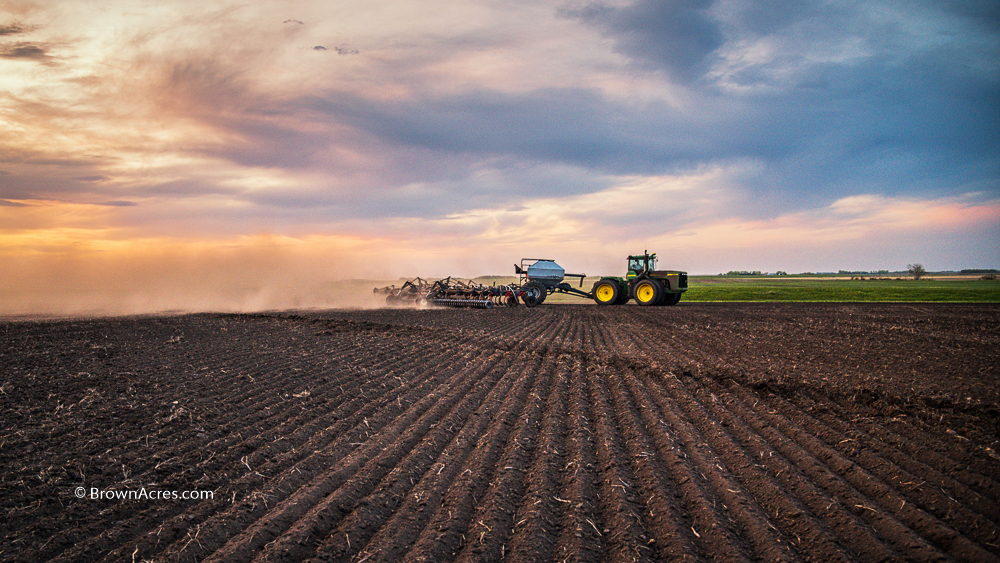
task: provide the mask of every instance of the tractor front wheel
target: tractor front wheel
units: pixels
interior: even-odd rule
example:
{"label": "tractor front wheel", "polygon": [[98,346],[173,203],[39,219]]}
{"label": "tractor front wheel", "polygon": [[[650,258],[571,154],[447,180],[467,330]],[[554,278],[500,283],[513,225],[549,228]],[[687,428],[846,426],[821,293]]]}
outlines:
{"label": "tractor front wheel", "polygon": [[604,279],[596,281],[592,289],[592,294],[596,303],[600,305],[613,305],[618,301],[620,290],[618,283],[613,280]]}
{"label": "tractor front wheel", "polygon": [[656,305],[663,298],[663,288],[659,281],[652,279],[645,279],[637,283],[632,294],[639,305],[648,306]]}
{"label": "tractor front wheel", "polygon": [[680,301],[682,293],[666,293],[663,297],[663,299],[660,304],[667,306],[671,306],[675,305]]}

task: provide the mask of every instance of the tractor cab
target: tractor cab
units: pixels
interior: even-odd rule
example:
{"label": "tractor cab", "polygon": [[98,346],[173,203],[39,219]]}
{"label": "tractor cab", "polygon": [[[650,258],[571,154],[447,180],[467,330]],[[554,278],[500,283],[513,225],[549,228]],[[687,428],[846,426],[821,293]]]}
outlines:
{"label": "tractor cab", "polygon": [[650,254],[646,253],[643,255],[628,256],[628,264],[626,278],[628,280],[634,279],[644,271],[653,271],[656,267],[656,253]]}

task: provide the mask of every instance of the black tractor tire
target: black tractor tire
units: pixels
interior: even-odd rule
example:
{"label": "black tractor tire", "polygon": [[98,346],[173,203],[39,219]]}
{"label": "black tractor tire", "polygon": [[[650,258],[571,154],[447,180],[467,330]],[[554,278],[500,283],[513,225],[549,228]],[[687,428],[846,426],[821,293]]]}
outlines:
{"label": "black tractor tire", "polygon": [[522,300],[526,306],[530,308],[539,305],[544,301],[547,294],[546,288],[541,283],[534,281],[530,281],[522,286]]}
{"label": "black tractor tire", "polygon": [[647,278],[636,283],[632,292],[632,296],[636,303],[643,306],[653,306],[659,303],[663,297],[664,292],[662,284],[656,279]]}
{"label": "black tractor tire", "polygon": [[630,301],[630,297],[628,291],[620,291],[619,297],[614,304],[617,305],[622,305],[626,304]]}
{"label": "black tractor tire", "polygon": [[679,292],[675,293],[666,292],[663,298],[659,305],[670,306],[676,305],[680,301],[682,293]]}
{"label": "black tractor tire", "polygon": [[592,292],[593,298],[597,304],[606,306],[618,304],[622,292],[617,282],[612,279],[604,279],[596,281],[592,288]]}

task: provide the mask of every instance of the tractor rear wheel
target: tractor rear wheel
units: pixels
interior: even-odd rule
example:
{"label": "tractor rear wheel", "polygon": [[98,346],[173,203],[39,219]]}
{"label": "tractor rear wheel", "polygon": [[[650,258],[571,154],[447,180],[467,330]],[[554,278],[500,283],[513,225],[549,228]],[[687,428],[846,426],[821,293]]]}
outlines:
{"label": "tractor rear wheel", "polygon": [[612,305],[617,303],[621,292],[618,284],[615,280],[604,279],[596,281],[592,289],[592,294],[596,303],[600,305]]}
{"label": "tractor rear wheel", "polygon": [[663,298],[663,288],[659,281],[652,279],[644,279],[636,284],[633,293],[633,297],[639,305],[648,306],[656,305]]}

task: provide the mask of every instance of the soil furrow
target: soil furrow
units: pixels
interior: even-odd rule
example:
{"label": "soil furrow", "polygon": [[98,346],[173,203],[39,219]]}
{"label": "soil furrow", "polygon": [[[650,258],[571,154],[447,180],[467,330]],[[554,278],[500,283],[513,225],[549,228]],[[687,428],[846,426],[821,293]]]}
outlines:
{"label": "soil furrow", "polygon": [[[719,422],[725,431],[717,434],[704,431],[715,451],[722,455],[727,467],[733,468],[740,481],[769,515],[773,514],[775,523],[798,553],[807,559],[827,561],[840,560],[887,561],[899,556],[878,540],[865,525],[800,472],[792,462],[770,446],[765,438],[751,431],[750,424],[744,419],[755,417],[754,413],[748,410],[724,388],[705,380],[708,389],[696,385],[688,391],[699,395],[691,397],[691,409],[703,410],[708,418]],[[853,546],[848,553],[845,545]]]}
{"label": "soil furrow", "polygon": [[[797,401],[801,408],[828,426],[837,430],[862,446],[876,452],[909,473],[919,475],[946,494],[976,512],[979,516],[990,519],[992,515],[1000,518],[1000,504],[992,496],[984,493],[990,488],[990,482],[980,475],[970,476],[966,469],[940,457],[932,448],[910,443],[899,434],[889,429],[887,425],[844,420],[829,406],[829,402],[818,403],[814,397]],[[908,423],[904,421],[892,421],[895,427],[909,427]],[[993,525],[1000,525],[1000,520],[992,519]],[[907,450],[912,450],[912,456]]]}
{"label": "soil furrow", "polygon": [[563,468],[564,490],[563,497],[569,501],[564,510],[560,536],[553,559],[560,561],[599,561],[604,552],[603,534],[598,529],[594,503],[598,493],[595,483],[596,462],[595,434],[593,430],[588,406],[586,368],[579,358],[575,358],[570,366],[567,443],[563,446],[566,450],[568,460]]}
{"label": "soil furrow", "polygon": [[688,542],[694,545],[699,558],[706,558],[710,554],[724,561],[746,561],[750,559],[745,547],[734,531],[732,523],[717,516],[718,500],[693,466],[688,454],[689,444],[677,431],[675,424],[668,422],[667,418],[678,420],[673,412],[674,406],[657,387],[647,387],[633,393],[644,422],[657,449],[658,458],[662,461],[659,468],[663,481],[673,484],[675,498],[684,517],[683,525],[690,530],[693,537],[688,537]]}
{"label": "soil furrow", "polygon": [[631,386],[622,383],[619,378],[627,379],[632,376],[618,371],[611,379],[612,399],[626,449],[625,456],[630,460],[638,496],[644,504],[642,515],[645,527],[652,537],[645,543],[653,550],[654,559],[661,561],[682,561],[699,559],[695,541],[697,535],[694,529],[685,526],[687,518],[676,497],[675,484],[664,479],[663,464],[667,462],[662,458],[650,433],[663,429],[662,424],[647,413],[639,413],[643,409],[642,400],[636,400],[631,394]]}
{"label": "soil furrow", "polygon": [[996,503],[1000,503],[1000,482],[995,475],[997,468],[996,458],[991,462],[970,454],[968,444],[949,445],[942,441],[939,434],[929,433],[913,424],[895,424],[881,416],[873,417],[860,414],[858,405],[846,399],[839,399],[834,402],[840,418],[849,418],[857,426],[866,432],[875,436],[884,436],[884,441],[913,458],[925,460],[930,464],[947,472],[952,477]]}
{"label": "soil furrow", "polygon": [[[868,523],[877,533],[906,559],[931,561],[944,559],[944,555],[918,534],[892,516],[874,508],[874,501],[855,489],[851,483],[844,479],[844,475],[853,471],[854,467],[832,452],[822,452],[819,457],[796,440],[796,436],[803,438],[801,430],[783,420],[776,411],[769,410],[762,399],[741,387],[734,387],[733,391],[742,402],[760,418],[760,422],[755,422],[748,417],[757,432],[767,440],[771,447],[780,452],[845,508]],[[859,474],[853,481],[863,481],[866,477]]]}
{"label": "soil furrow", "polygon": [[[731,541],[740,541],[734,547],[752,557],[759,557],[773,561],[786,561],[795,559],[788,546],[770,520],[770,515],[764,512],[756,499],[747,494],[743,486],[738,483],[728,469],[723,468],[718,454],[708,446],[707,440],[721,431],[713,420],[693,419],[691,413],[685,412],[685,402],[692,400],[675,376],[657,380],[632,377],[627,380],[632,389],[632,396],[639,400],[644,396],[651,396],[660,418],[677,437],[678,443],[682,448],[694,479],[701,478],[702,487],[712,497],[711,517],[699,524],[703,529],[707,526],[724,528]],[[698,429],[698,425],[708,429],[704,432]]]}
{"label": "soil furrow", "polygon": [[241,534],[211,556],[208,560],[249,560],[271,542],[292,528],[305,517],[309,518],[301,525],[309,527],[314,520],[320,526],[330,513],[342,511],[340,504],[333,504],[341,497],[328,498],[360,471],[367,472],[362,478],[371,477],[376,472],[385,473],[426,434],[434,420],[434,415],[451,408],[472,385],[463,372],[459,371],[451,375],[432,392],[398,416],[388,412],[386,418],[393,421],[382,430],[373,429],[370,433],[364,429],[365,437],[358,435],[354,438],[363,444],[332,466],[327,472],[320,474],[308,485],[300,488]]}
{"label": "soil furrow", "polygon": [[[465,370],[459,383],[405,433],[388,445],[382,454],[370,460],[361,471],[325,498],[322,504],[310,511],[309,519],[301,519],[279,538],[268,544],[257,560],[266,561],[302,560],[313,553],[320,539],[325,538],[323,556],[335,560],[346,560],[360,552],[387,516],[382,516],[386,506],[390,506],[408,493],[420,476],[430,470],[446,447],[503,375],[490,369],[501,359],[499,354],[491,353],[474,361],[477,365]],[[353,547],[346,541],[351,535],[357,540]]]}
{"label": "soil furrow", "polygon": [[[930,467],[922,464],[910,463],[897,464],[884,446],[856,429],[844,428],[845,422],[831,417],[815,416],[799,406],[782,399],[776,399],[782,411],[800,421],[804,427],[846,458],[850,459],[891,487],[897,493],[949,526],[983,546],[988,546],[1000,537],[1000,529],[981,514],[1000,514],[1000,508]],[[905,467],[918,471],[913,473]]]}
{"label": "soil furrow", "polygon": [[[511,412],[511,407],[518,404],[517,399],[511,402],[510,398],[526,392],[529,378],[517,378],[508,360],[493,368],[503,377],[473,414],[469,421],[451,441],[445,450],[408,493],[402,496],[402,501],[377,532],[360,551],[362,557],[370,556],[368,561],[399,561],[417,539],[441,505],[447,491],[454,486],[454,482],[462,473],[476,445],[505,414]],[[330,549],[326,542],[318,550],[317,560],[330,560],[326,554]]]}
{"label": "soil furrow", "polygon": [[431,520],[402,560],[409,561],[431,562],[452,560],[469,539],[465,536],[472,526],[477,507],[487,495],[490,484],[505,466],[504,457],[511,444],[518,443],[525,428],[524,421],[530,418],[530,410],[537,404],[528,400],[543,392],[547,381],[537,373],[542,358],[534,354],[525,354],[515,358],[517,380],[520,384],[516,393],[508,399],[496,421],[477,443],[473,454],[463,467],[456,480],[448,491]]}
{"label": "soil furrow", "polygon": [[[771,418],[772,422],[779,421],[780,427],[789,428],[795,438],[815,456],[824,458],[828,466],[836,472],[862,494],[879,505],[887,512],[956,559],[967,561],[989,561],[997,559],[951,526],[937,518],[924,507],[935,509],[945,515],[961,511],[961,507],[951,507],[947,499],[935,499],[928,491],[917,495],[922,489],[909,493],[897,489],[892,482],[895,476],[907,479],[898,469],[888,467],[883,460],[874,461],[865,451],[838,451],[837,447],[824,443],[823,439],[843,447],[843,435],[829,436],[831,430],[816,425],[815,421],[787,402],[777,397],[763,397],[764,402],[775,410]],[[955,522],[961,523],[961,515],[956,514]],[[772,412],[765,406],[765,412]]]}
{"label": "soil furrow", "polygon": [[[467,532],[469,536],[456,560],[465,561],[481,559],[498,560],[504,556],[510,545],[509,538],[516,523],[516,512],[526,489],[526,478],[538,446],[540,429],[550,395],[554,386],[553,376],[557,353],[549,349],[536,351],[542,358],[537,368],[544,387],[540,393],[534,392],[529,395],[529,405],[524,414],[496,469],[496,475]],[[556,333],[566,333],[563,325]],[[554,342],[554,336],[544,341]]]}
{"label": "soil furrow", "polygon": [[[123,476],[128,471],[128,478],[114,484],[113,488],[135,489],[146,486],[162,489],[179,489],[193,482],[191,476],[206,475],[220,467],[221,457],[217,459],[214,451],[208,456],[204,456],[205,446],[212,447],[203,438],[181,441],[177,447],[182,449],[182,453],[172,453],[176,448],[161,450],[151,458],[157,464],[146,471],[136,474],[132,473],[137,463],[121,464]],[[73,542],[73,552],[64,556],[71,561],[89,553],[90,558],[108,550],[110,546],[118,545],[118,539],[126,534],[134,535],[138,531],[151,529],[152,525],[137,525],[124,515],[134,514],[134,508],[126,504],[119,504],[110,508],[109,514],[119,515],[107,523],[123,523],[103,529],[87,528],[84,541]],[[143,512],[141,520],[154,521],[168,519],[179,512],[180,506],[159,504]],[[53,552],[38,555],[51,560],[57,556],[59,547],[55,546]],[[215,483],[202,483],[195,481],[200,489],[211,489]],[[191,403],[186,403],[191,409],[198,408]],[[212,458],[217,460],[212,464]]]}
{"label": "soil furrow", "polygon": [[[270,484],[265,477],[250,472],[243,484],[251,493],[230,509],[211,518],[208,533],[196,544],[186,544],[202,549],[207,553],[219,548],[224,542],[267,513],[272,505],[285,501],[287,497],[358,449],[362,442],[416,404],[443,380],[444,373],[433,369],[427,370],[413,367],[414,376],[404,373],[399,379],[408,382],[404,391],[394,397],[386,392],[376,401],[364,395],[364,387],[359,388],[360,394],[343,404],[337,412],[338,421],[309,440],[302,449],[307,456],[291,466],[275,466],[281,471]],[[455,358],[442,356],[437,359],[443,365],[452,362]]]}
{"label": "soil furrow", "polygon": [[649,538],[641,521],[640,511],[633,490],[635,479],[627,460],[618,427],[608,399],[607,380],[620,375],[605,368],[591,369],[588,365],[586,369],[590,415],[594,423],[596,446],[597,478],[600,482],[600,518],[603,523],[608,558],[613,561],[652,561],[653,554],[648,544]]}
{"label": "soil furrow", "polygon": [[[997,561],[1000,554],[1000,394],[996,366],[1000,305],[930,304],[705,304],[682,302],[676,308],[548,303],[538,308],[337,310],[258,314],[212,314],[0,323],[0,562],[265,560],[362,561],[618,561],[649,560]],[[215,498],[198,500],[80,499],[78,486],[118,492],[211,490]]]}
{"label": "soil furrow", "polygon": [[514,531],[516,512],[526,490],[526,477],[538,446],[540,429],[550,395],[553,391],[555,367],[562,343],[571,328],[571,322],[555,322],[550,316],[543,331],[535,340],[536,345],[528,344],[528,351],[540,357],[537,368],[542,384],[542,391],[529,394],[529,405],[524,414],[496,469],[496,475],[467,532],[469,536],[458,556],[459,562],[485,558],[495,560],[505,556],[510,544],[509,538]]}
{"label": "soil furrow", "polygon": [[514,518],[513,535],[509,549],[503,550],[502,557],[508,553],[517,560],[550,561],[554,556],[554,542],[558,535],[560,520],[559,515],[568,501],[559,496],[563,489],[561,471],[565,462],[565,425],[568,385],[567,372],[561,367],[571,357],[558,355],[553,371],[553,388],[547,401],[537,442],[536,454],[526,476],[528,487]]}

